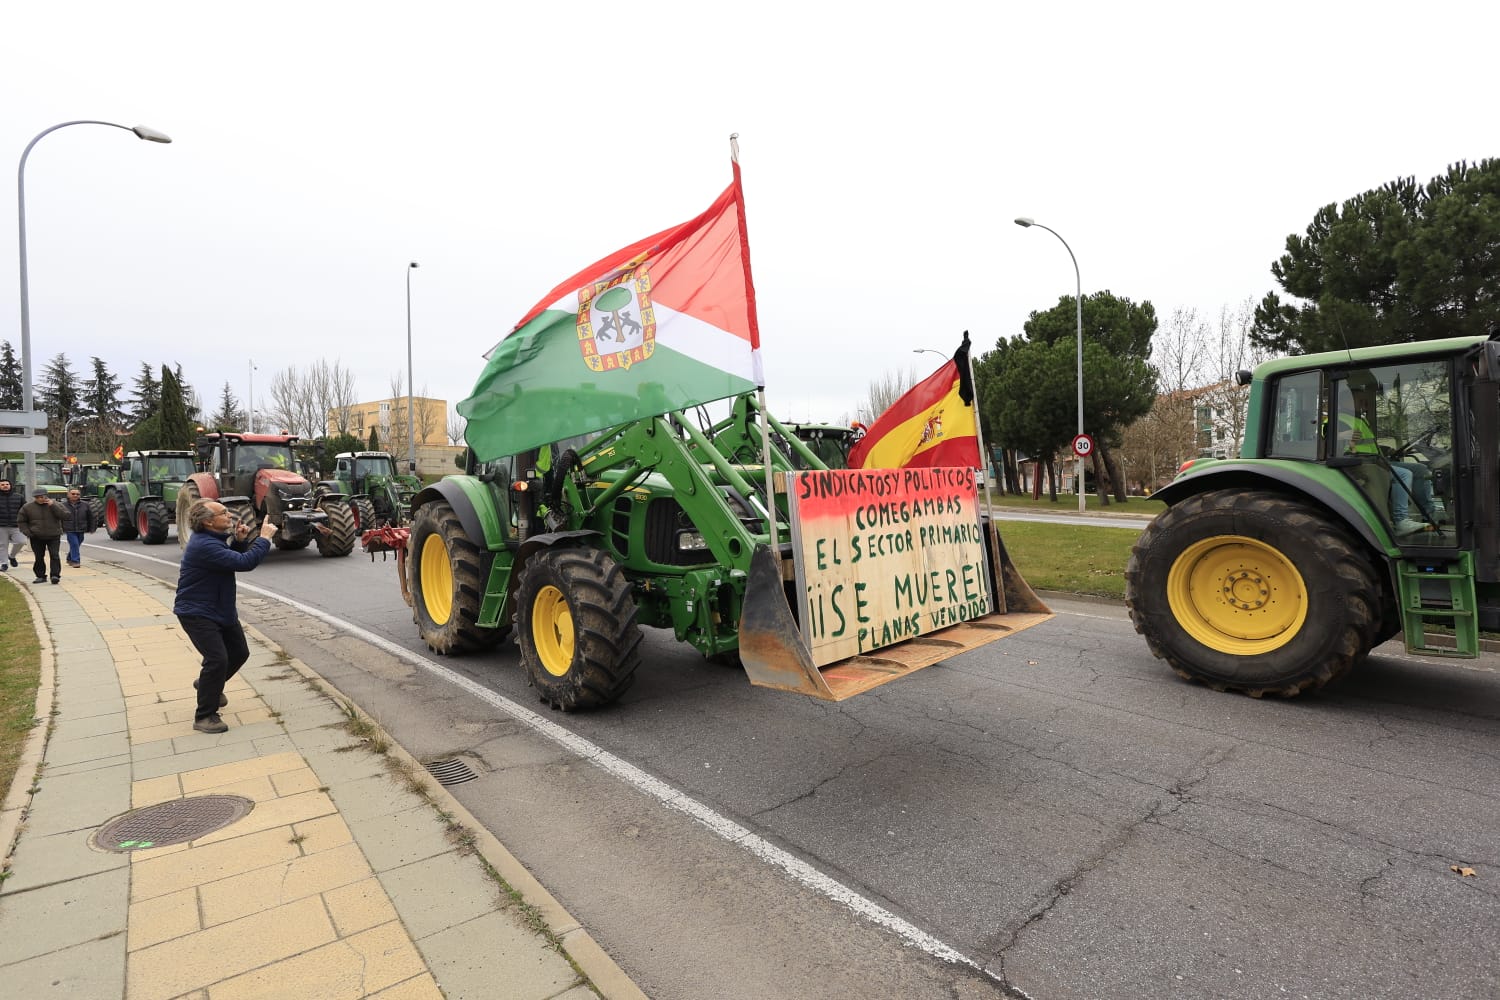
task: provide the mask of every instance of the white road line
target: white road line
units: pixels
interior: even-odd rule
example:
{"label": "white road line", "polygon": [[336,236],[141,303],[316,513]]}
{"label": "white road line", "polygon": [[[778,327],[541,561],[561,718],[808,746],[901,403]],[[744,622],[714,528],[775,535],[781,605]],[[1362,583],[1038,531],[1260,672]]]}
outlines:
{"label": "white road line", "polygon": [[[481,685],[391,641],[323,611],[244,581],[238,581],[239,588],[284,604],[363,639],[390,654],[460,688],[532,728],[536,732],[673,809],[687,815],[723,839],[741,847],[764,862],[780,869],[800,884],[840,904],[865,920],[892,931],[908,944],[942,960],[968,966],[994,978],[983,966],[944,942],[927,933],[696,800],[584,738]],[[125,549],[85,543],[86,547],[173,567],[178,563]]]}

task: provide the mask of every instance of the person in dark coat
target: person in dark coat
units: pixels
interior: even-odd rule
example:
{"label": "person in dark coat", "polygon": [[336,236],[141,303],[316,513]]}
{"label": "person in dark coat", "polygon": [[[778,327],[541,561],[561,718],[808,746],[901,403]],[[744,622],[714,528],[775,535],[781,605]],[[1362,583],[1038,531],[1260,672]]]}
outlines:
{"label": "person in dark coat", "polygon": [[17,555],[25,544],[25,537],[19,530],[17,518],[26,501],[23,490],[15,489],[8,479],[0,478],[0,573],[19,565]]}
{"label": "person in dark coat", "polygon": [[39,487],[33,491],[33,500],[22,507],[17,517],[18,529],[29,539],[35,558],[34,569],[35,577],[34,584],[46,583],[47,558],[50,557],[51,584],[60,584],[61,567],[60,562],[60,545],[65,518],[61,505],[53,502],[47,489]]}
{"label": "person in dark coat", "polygon": [[82,498],[80,489],[75,487],[69,489],[66,502],[62,505],[66,515],[64,527],[69,547],[66,561],[69,566],[76,568],[81,566],[80,548],[85,534],[92,533],[97,527],[93,506]]}
{"label": "person in dark coat", "polygon": [[217,711],[228,702],[223,696],[224,686],[249,658],[248,645],[236,611],[236,572],[250,572],[267,556],[276,527],[268,516],[262,523],[259,537],[247,542],[249,527],[235,522],[233,514],[217,500],[199,500],[188,510],[187,517],[192,534],[183,553],[173,611],[191,642],[204,659],[198,680],[194,730],[214,734],[228,730]]}

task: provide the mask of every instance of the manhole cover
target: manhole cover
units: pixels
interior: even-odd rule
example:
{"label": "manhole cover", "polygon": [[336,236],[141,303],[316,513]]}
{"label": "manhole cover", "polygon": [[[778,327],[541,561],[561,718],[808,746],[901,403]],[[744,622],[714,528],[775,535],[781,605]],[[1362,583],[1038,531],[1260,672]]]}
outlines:
{"label": "manhole cover", "polygon": [[94,845],[108,851],[121,852],[186,843],[226,827],[247,815],[254,807],[253,800],[235,795],[209,795],[170,801],[131,811],[107,823],[94,834]]}
{"label": "manhole cover", "polygon": [[435,777],[441,785],[449,786],[475,779],[479,776],[465,763],[457,758],[444,761],[432,762],[423,766]]}

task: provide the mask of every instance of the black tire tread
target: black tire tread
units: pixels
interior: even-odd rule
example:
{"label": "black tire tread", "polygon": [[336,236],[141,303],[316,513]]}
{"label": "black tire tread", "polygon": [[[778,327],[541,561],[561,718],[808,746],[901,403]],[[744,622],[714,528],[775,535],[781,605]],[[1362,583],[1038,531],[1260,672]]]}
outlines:
{"label": "black tire tread", "polygon": [[353,550],[356,536],[353,514],[347,501],[330,500],[326,499],[319,506],[328,516],[327,526],[330,530],[329,534],[317,533],[315,540],[320,554],[326,558],[349,556]]}
{"label": "black tire tread", "polygon": [[110,538],[117,541],[128,541],[135,540],[138,533],[135,523],[134,510],[130,508],[128,502],[122,502],[121,495],[128,495],[122,490],[110,490],[106,492],[105,503],[106,509],[111,498],[115,500],[117,507],[116,529],[109,529],[106,524],[106,530]]}
{"label": "black tire tread", "polygon": [[136,506],[137,526],[140,518],[143,514],[147,523],[147,530],[139,533],[142,544],[153,545],[162,544],[167,538],[169,522],[167,509],[164,502],[159,500],[143,500]]}
{"label": "black tire tread", "polygon": [[[1348,672],[1374,646],[1380,635],[1384,591],[1368,553],[1345,527],[1320,510],[1283,494],[1260,490],[1209,491],[1181,501],[1153,519],[1135,544],[1126,568],[1126,605],[1137,632],[1145,638],[1154,655],[1166,661],[1178,675],[1220,691],[1236,690],[1257,698],[1269,694],[1289,697],[1320,688]],[[1233,533],[1254,536],[1257,529],[1286,530],[1297,537],[1296,551],[1278,544],[1285,555],[1297,562],[1310,595],[1331,589],[1341,594],[1343,613],[1337,612],[1338,601],[1316,616],[1310,608],[1307,626],[1329,632],[1320,655],[1285,663],[1280,673],[1268,681],[1241,683],[1217,673],[1193,658],[1195,652],[1213,653],[1188,636],[1174,618],[1166,595],[1166,573],[1175,557],[1202,534],[1196,531],[1184,542],[1181,536],[1203,517],[1217,517],[1234,526]],[[1330,567],[1329,579],[1307,579],[1308,572],[1321,566]],[[1263,663],[1283,650],[1257,659]]]}
{"label": "black tire tread", "polygon": [[[559,710],[572,711],[602,707],[615,701],[632,685],[640,660],[641,633],[631,586],[617,563],[603,550],[587,548],[554,548],[534,554],[524,567],[517,591],[517,641],[530,678],[542,701]],[[538,591],[549,583],[563,593],[571,611],[575,630],[573,663],[564,677],[555,677],[543,668],[533,642],[531,615]]]}
{"label": "black tire tread", "polygon": [[[411,527],[407,562],[409,591],[413,599],[413,616],[423,640],[431,650],[442,656],[493,648],[511,632],[509,626],[481,627],[477,623],[484,596],[485,583],[482,552],[467,536],[457,515],[446,501],[437,501],[422,506]],[[440,627],[426,616],[420,577],[420,544],[434,532],[442,537],[448,553],[454,584],[452,611],[447,622]]]}

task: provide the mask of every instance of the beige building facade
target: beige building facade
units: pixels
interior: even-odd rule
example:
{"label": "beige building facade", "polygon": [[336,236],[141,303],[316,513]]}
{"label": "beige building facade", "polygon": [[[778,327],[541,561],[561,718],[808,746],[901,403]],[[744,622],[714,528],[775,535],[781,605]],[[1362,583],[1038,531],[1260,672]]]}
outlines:
{"label": "beige building facade", "polygon": [[[464,447],[449,445],[447,434],[447,400],[416,396],[412,401],[414,412],[416,458],[419,474],[431,476],[443,476],[457,471],[453,457],[462,452]],[[408,399],[403,396],[353,404],[348,410],[348,432],[366,441],[372,428],[378,431],[380,450],[390,453],[402,464],[407,460],[410,435],[408,428]],[[337,413],[330,411],[327,420],[326,433],[331,436],[338,433]]]}

